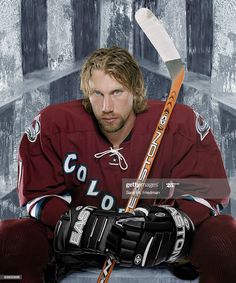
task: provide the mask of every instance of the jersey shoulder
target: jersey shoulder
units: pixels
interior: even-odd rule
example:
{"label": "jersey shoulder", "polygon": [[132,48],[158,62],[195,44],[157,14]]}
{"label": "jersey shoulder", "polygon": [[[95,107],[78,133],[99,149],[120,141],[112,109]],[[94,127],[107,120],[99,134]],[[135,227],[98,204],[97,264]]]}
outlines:
{"label": "jersey shoulder", "polygon": [[[169,131],[174,135],[175,134],[181,135],[182,137],[187,139],[191,142],[196,142],[196,139],[200,138],[202,140],[206,137],[210,130],[210,128],[207,122],[195,111],[189,106],[180,103],[176,103],[173,110],[167,126]],[[164,109],[165,101],[150,100],[148,104],[149,119],[156,116],[160,117],[163,109]]]}
{"label": "jersey shoulder", "polygon": [[[195,115],[195,113],[192,108],[186,105],[178,103],[176,103],[172,112],[171,117],[169,121],[169,123],[173,124],[176,126],[179,124],[191,122],[189,119],[194,119]],[[148,103],[147,116],[153,117],[156,116],[160,116],[162,111],[163,111],[165,105],[165,101],[157,100],[149,100]]]}
{"label": "jersey shoulder", "polygon": [[214,137],[211,131],[210,126],[206,119],[203,118],[198,112],[194,110],[190,107],[186,105],[180,104],[176,104],[176,106],[173,112],[173,118],[172,123],[176,122],[175,123],[174,127],[176,127],[176,131],[177,131],[183,136],[195,142],[197,141],[203,145],[206,144],[210,144],[215,141]]}
{"label": "jersey shoulder", "polygon": [[51,135],[61,132],[65,132],[69,133],[73,132],[94,131],[94,127],[95,128],[93,115],[89,114],[84,108],[82,104],[82,100],[76,100],[72,101],[59,104],[50,105],[41,111],[40,116],[41,125],[43,130],[48,133],[53,134]]}

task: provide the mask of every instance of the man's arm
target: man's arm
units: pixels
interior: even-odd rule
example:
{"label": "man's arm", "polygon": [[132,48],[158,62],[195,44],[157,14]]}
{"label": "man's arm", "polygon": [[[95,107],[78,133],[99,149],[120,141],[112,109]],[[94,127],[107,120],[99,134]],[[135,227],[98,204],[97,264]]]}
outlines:
{"label": "man's arm", "polygon": [[[195,225],[199,224],[211,215],[217,215],[222,208],[226,206],[229,200],[230,189],[220,152],[210,128],[199,114],[192,111],[188,117],[188,122],[187,126],[191,135],[191,146],[185,146],[190,141],[187,141],[187,135],[185,135],[184,131],[175,136],[175,146],[172,154],[173,158],[172,169],[170,179],[185,179],[186,181],[183,187],[176,186],[178,196],[175,200],[175,206],[182,210],[191,218]],[[188,187],[188,179],[190,184]]]}
{"label": "man's arm", "polygon": [[42,113],[36,117],[31,125],[23,136],[20,144],[19,151],[18,189],[18,192],[21,206],[26,206],[29,215],[41,221],[48,226],[54,227],[61,215],[68,211],[71,198],[69,194],[66,190],[60,159],[55,146],[50,138],[50,134],[48,132],[50,129],[50,123],[45,121],[45,111],[42,111]]}

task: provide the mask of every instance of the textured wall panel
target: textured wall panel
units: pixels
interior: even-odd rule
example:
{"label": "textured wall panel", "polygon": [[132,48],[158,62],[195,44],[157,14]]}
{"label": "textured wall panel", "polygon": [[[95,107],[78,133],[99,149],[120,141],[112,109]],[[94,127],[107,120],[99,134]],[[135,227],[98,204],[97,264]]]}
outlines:
{"label": "textured wall panel", "polygon": [[71,0],[51,0],[47,2],[48,24],[48,65],[51,70],[58,69],[62,69],[68,64],[74,61],[73,47],[72,30],[72,25],[73,11],[71,5]]}
{"label": "textured wall panel", "polygon": [[188,70],[194,72],[210,76],[212,67],[212,53],[213,31],[213,0],[186,0],[186,6],[187,18],[186,16],[187,26],[187,62]]}
{"label": "textured wall panel", "polygon": [[221,119],[222,137],[222,141],[221,150],[223,157],[227,174],[231,188],[231,211],[235,217],[236,215],[236,115],[232,115],[231,113],[224,109],[224,107],[221,103],[220,106]]}
{"label": "textured wall panel", "polygon": [[[186,9],[185,0],[158,0],[157,12],[161,21],[167,32],[172,39],[181,57],[183,62],[186,63],[187,58],[186,41]],[[161,61],[160,62],[160,70],[166,70],[165,64]]]}
{"label": "textured wall panel", "polygon": [[236,178],[236,116],[234,116],[227,111],[221,108],[221,116],[222,136],[222,151],[224,155],[225,162],[227,170],[228,176],[232,178],[232,177]]}
{"label": "textured wall panel", "polygon": [[[134,56],[138,58],[141,58],[149,60],[152,62],[159,63],[159,56],[158,54],[150,42],[141,30],[137,23],[135,21],[134,24]],[[144,7],[149,8],[159,19],[159,15],[158,6],[159,0],[155,1],[151,1],[137,0],[139,1],[134,1],[134,6],[133,8],[135,13],[139,8]]]}
{"label": "textured wall panel", "polygon": [[96,0],[72,0],[73,16],[74,17],[73,24],[74,48],[75,60],[79,60],[86,56],[99,47],[99,5],[100,1]]}
{"label": "textured wall panel", "polygon": [[236,103],[236,18],[236,1],[218,0],[213,1],[214,9],[214,47],[213,58],[212,81],[216,85],[216,90],[219,91],[219,96],[221,96],[221,92],[228,93],[233,93],[234,100]]}
{"label": "textured wall panel", "polygon": [[21,23],[20,19],[21,11],[20,0],[2,0],[0,3],[0,66],[0,90],[1,96],[0,98],[1,102],[8,100],[8,96],[10,93],[6,92],[2,92],[10,87],[22,80],[22,76],[21,63],[22,65],[21,56],[21,46],[20,31]]}
{"label": "textured wall panel", "polygon": [[221,124],[222,132],[222,142],[221,147],[224,160],[232,191],[232,198],[234,199],[231,204],[231,206],[235,216],[236,210],[236,152],[236,23],[235,19],[236,11],[236,1],[216,0],[213,1],[214,21],[213,53],[212,72],[212,78],[211,76],[213,94],[220,103]]}
{"label": "textured wall panel", "polygon": [[157,72],[156,64],[144,59],[140,59],[140,63],[142,71],[144,77],[145,85],[147,90],[147,94],[148,98],[153,99],[160,99],[165,100],[169,91],[170,87],[170,79],[158,71]]}
{"label": "textured wall panel", "polygon": [[112,1],[108,0],[103,0],[105,1],[101,1],[101,11],[100,9],[101,16],[100,43],[100,47],[110,47],[116,45],[124,48],[133,53],[133,46],[132,13],[132,0],[116,0]]}
{"label": "textured wall panel", "polygon": [[0,118],[0,161],[1,165],[0,166],[0,197],[8,192],[10,186],[11,187],[12,187],[14,179],[15,176],[12,176],[13,156],[13,131],[15,116],[14,108],[14,104],[10,104],[5,107],[1,109]]}
{"label": "textured wall panel", "polygon": [[47,30],[47,11],[46,0],[25,0],[21,2],[21,25],[22,47],[22,51],[23,73],[25,74],[33,71],[37,69],[41,69],[47,66]]}
{"label": "textured wall panel", "polygon": [[4,196],[5,197],[0,198],[0,220],[7,219],[17,218],[19,217],[26,216],[26,211],[24,208],[20,208],[19,205],[18,197],[16,189],[14,189],[14,190]]}
{"label": "textured wall panel", "polygon": [[144,78],[147,91],[148,98],[151,99],[165,99],[166,97],[166,95],[169,90],[170,84],[170,80],[167,78],[165,78],[161,75],[157,73],[151,71],[145,68],[142,68],[142,70]]}
{"label": "textured wall panel", "polygon": [[62,78],[57,81],[51,83],[50,86],[50,104],[60,103],[76,99],[80,96],[79,92],[80,86],[79,74],[80,73],[76,72],[74,73],[69,75]]}

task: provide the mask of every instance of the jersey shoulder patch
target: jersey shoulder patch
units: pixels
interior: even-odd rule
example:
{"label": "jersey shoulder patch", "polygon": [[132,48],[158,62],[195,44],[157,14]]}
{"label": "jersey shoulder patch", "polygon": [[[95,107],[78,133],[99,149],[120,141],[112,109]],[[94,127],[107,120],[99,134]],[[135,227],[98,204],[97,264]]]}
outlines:
{"label": "jersey shoulder patch", "polygon": [[35,117],[31,125],[27,128],[25,132],[29,141],[31,142],[35,142],[37,140],[37,136],[39,135],[41,127],[40,122],[40,115],[39,115]]}
{"label": "jersey shoulder patch", "polygon": [[194,112],[196,117],[195,124],[196,130],[197,132],[200,136],[201,141],[205,140],[204,139],[208,134],[210,130],[210,126],[209,125],[200,114],[195,111]]}

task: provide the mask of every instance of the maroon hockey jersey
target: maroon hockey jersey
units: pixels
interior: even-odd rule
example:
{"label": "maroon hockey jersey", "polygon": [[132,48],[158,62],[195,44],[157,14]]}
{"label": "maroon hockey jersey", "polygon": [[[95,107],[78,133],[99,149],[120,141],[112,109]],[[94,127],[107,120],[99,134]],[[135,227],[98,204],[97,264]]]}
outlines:
{"label": "maroon hockey jersey", "polygon": [[[60,214],[70,207],[78,205],[92,205],[105,209],[118,209],[125,208],[128,199],[124,195],[124,179],[135,179],[138,175],[141,165],[165,103],[158,101],[149,101],[147,110],[137,115],[134,127],[128,137],[124,140],[119,149],[115,150],[99,129],[95,118],[84,110],[80,100],[61,104],[48,106],[35,118],[32,124],[27,130],[22,139],[19,150],[19,169],[18,190],[21,205],[26,206],[31,216],[39,219],[47,225],[54,225]],[[217,211],[219,205],[227,204],[229,193],[229,189],[220,153],[212,134],[207,124],[200,116],[187,106],[177,104],[174,109],[158,152],[148,178],[158,179],[162,178],[171,180],[191,178],[210,179],[221,179],[225,181],[217,193],[217,197],[203,197],[194,195],[194,190],[178,193],[178,197],[174,197],[175,193],[164,199],[154,197],[140,200],[150,204],[169,204],[177,206],[186,212],[192,219],[196,225],[209,216],[212,212]],[[207,191],[214,191],[214,186],[207,186]]]}

